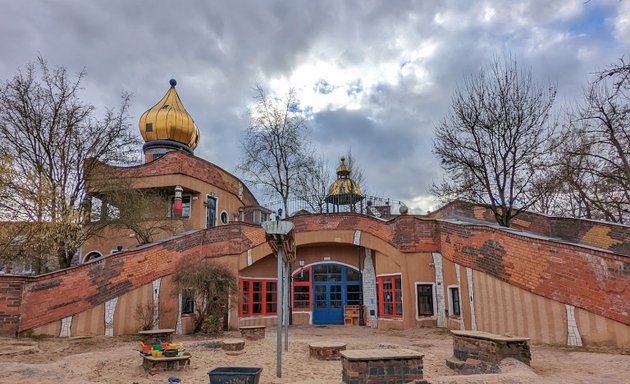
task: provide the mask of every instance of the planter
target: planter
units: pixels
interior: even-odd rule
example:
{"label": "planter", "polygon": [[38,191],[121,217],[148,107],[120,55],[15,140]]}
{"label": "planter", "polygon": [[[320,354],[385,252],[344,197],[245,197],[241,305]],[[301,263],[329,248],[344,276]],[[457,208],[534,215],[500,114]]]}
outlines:
{"label": "planter", "polygon": [[262,368],[252,367],[218,367],[208,372],[210,380],[210,384],[258,384]]}

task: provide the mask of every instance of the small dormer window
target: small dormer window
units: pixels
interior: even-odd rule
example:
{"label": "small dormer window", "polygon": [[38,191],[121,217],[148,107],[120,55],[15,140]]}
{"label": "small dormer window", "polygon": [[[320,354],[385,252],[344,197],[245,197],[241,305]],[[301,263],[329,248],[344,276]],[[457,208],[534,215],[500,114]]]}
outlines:
{"label": "small dormer window", "polygon": [[153,132],[153,127],[152,123],[146,123],[146,132]]}

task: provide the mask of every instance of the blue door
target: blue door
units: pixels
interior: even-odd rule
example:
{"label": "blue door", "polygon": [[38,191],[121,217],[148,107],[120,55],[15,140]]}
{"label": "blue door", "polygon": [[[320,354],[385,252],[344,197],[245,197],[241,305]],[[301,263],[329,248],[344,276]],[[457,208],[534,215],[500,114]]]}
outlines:
{"label": "blue door", "polygon": [[361,292],[360,281],[360,274],[358,270],[346,266],[330,263],[332,264],[320,264],[313,266],[312,270],[313,276],[313,290],[314,294],[313,311],[313,324],[343,324],[344,320],[344,305],[359,304]]}

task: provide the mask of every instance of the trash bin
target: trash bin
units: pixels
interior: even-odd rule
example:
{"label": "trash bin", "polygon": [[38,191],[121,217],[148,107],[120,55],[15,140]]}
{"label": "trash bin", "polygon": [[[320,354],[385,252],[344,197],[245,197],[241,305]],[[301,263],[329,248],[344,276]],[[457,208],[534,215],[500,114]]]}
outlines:
{"label": "trash bin", "polygon": [[208,372],[210,380],[210,384],[258,384],[262,368],[254,367],[218,367]]}

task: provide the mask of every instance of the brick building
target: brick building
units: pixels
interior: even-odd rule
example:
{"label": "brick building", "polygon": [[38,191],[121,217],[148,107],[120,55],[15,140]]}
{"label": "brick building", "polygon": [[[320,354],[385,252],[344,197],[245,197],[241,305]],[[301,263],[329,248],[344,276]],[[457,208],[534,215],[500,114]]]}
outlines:
{"label": "brick building", "polygon": [[[291,298],[293,324],[343,324],[345,305],[364,305],[365,326],[394,329],[421,327],[443,327],[531,337],[536,342],[630,347],[630,231],[628,227],[591,221],[555,218],[528,213],[514,221],[515,228],[501,228],[491,223],[485,208],[455,202],[425,217],[402,214],[385,219],[353,210],[314,214],[306,212],[288,218],[295,226],[296,261],[292,267]],[[139,322],[134,316],[135,309],[147,303],[155,303],[155,326],[186,332],[189,319],[186,298],[174,290],[171,276],[180,260],[195,256],[230,267],[239,278],[240,294],[234,297],[227,322],[231,326],[276,324],[277,294],[276,261],[260,223],[270,216],[238,178],[193,154],[199,138],[195,123],[180,102],[173,80],[165,97],[140,118],[140,129],[145,141],[145,164],[130,168],[104,167],[109,171],[133,180],[133,187],[164,190],[163,215],[180,223],[178,235],[163,234],[158,242],[139,246],[127,230],[112,230],[84,245],[79,266],[36,277],[0,276],[0,333],[11,334],[25,330],[58,336],[132,334],[138,332]],[[360,200],[360,191],[353,189],[352,203]],[[345,179],[349,174],[347,167],[341,170]]]}

